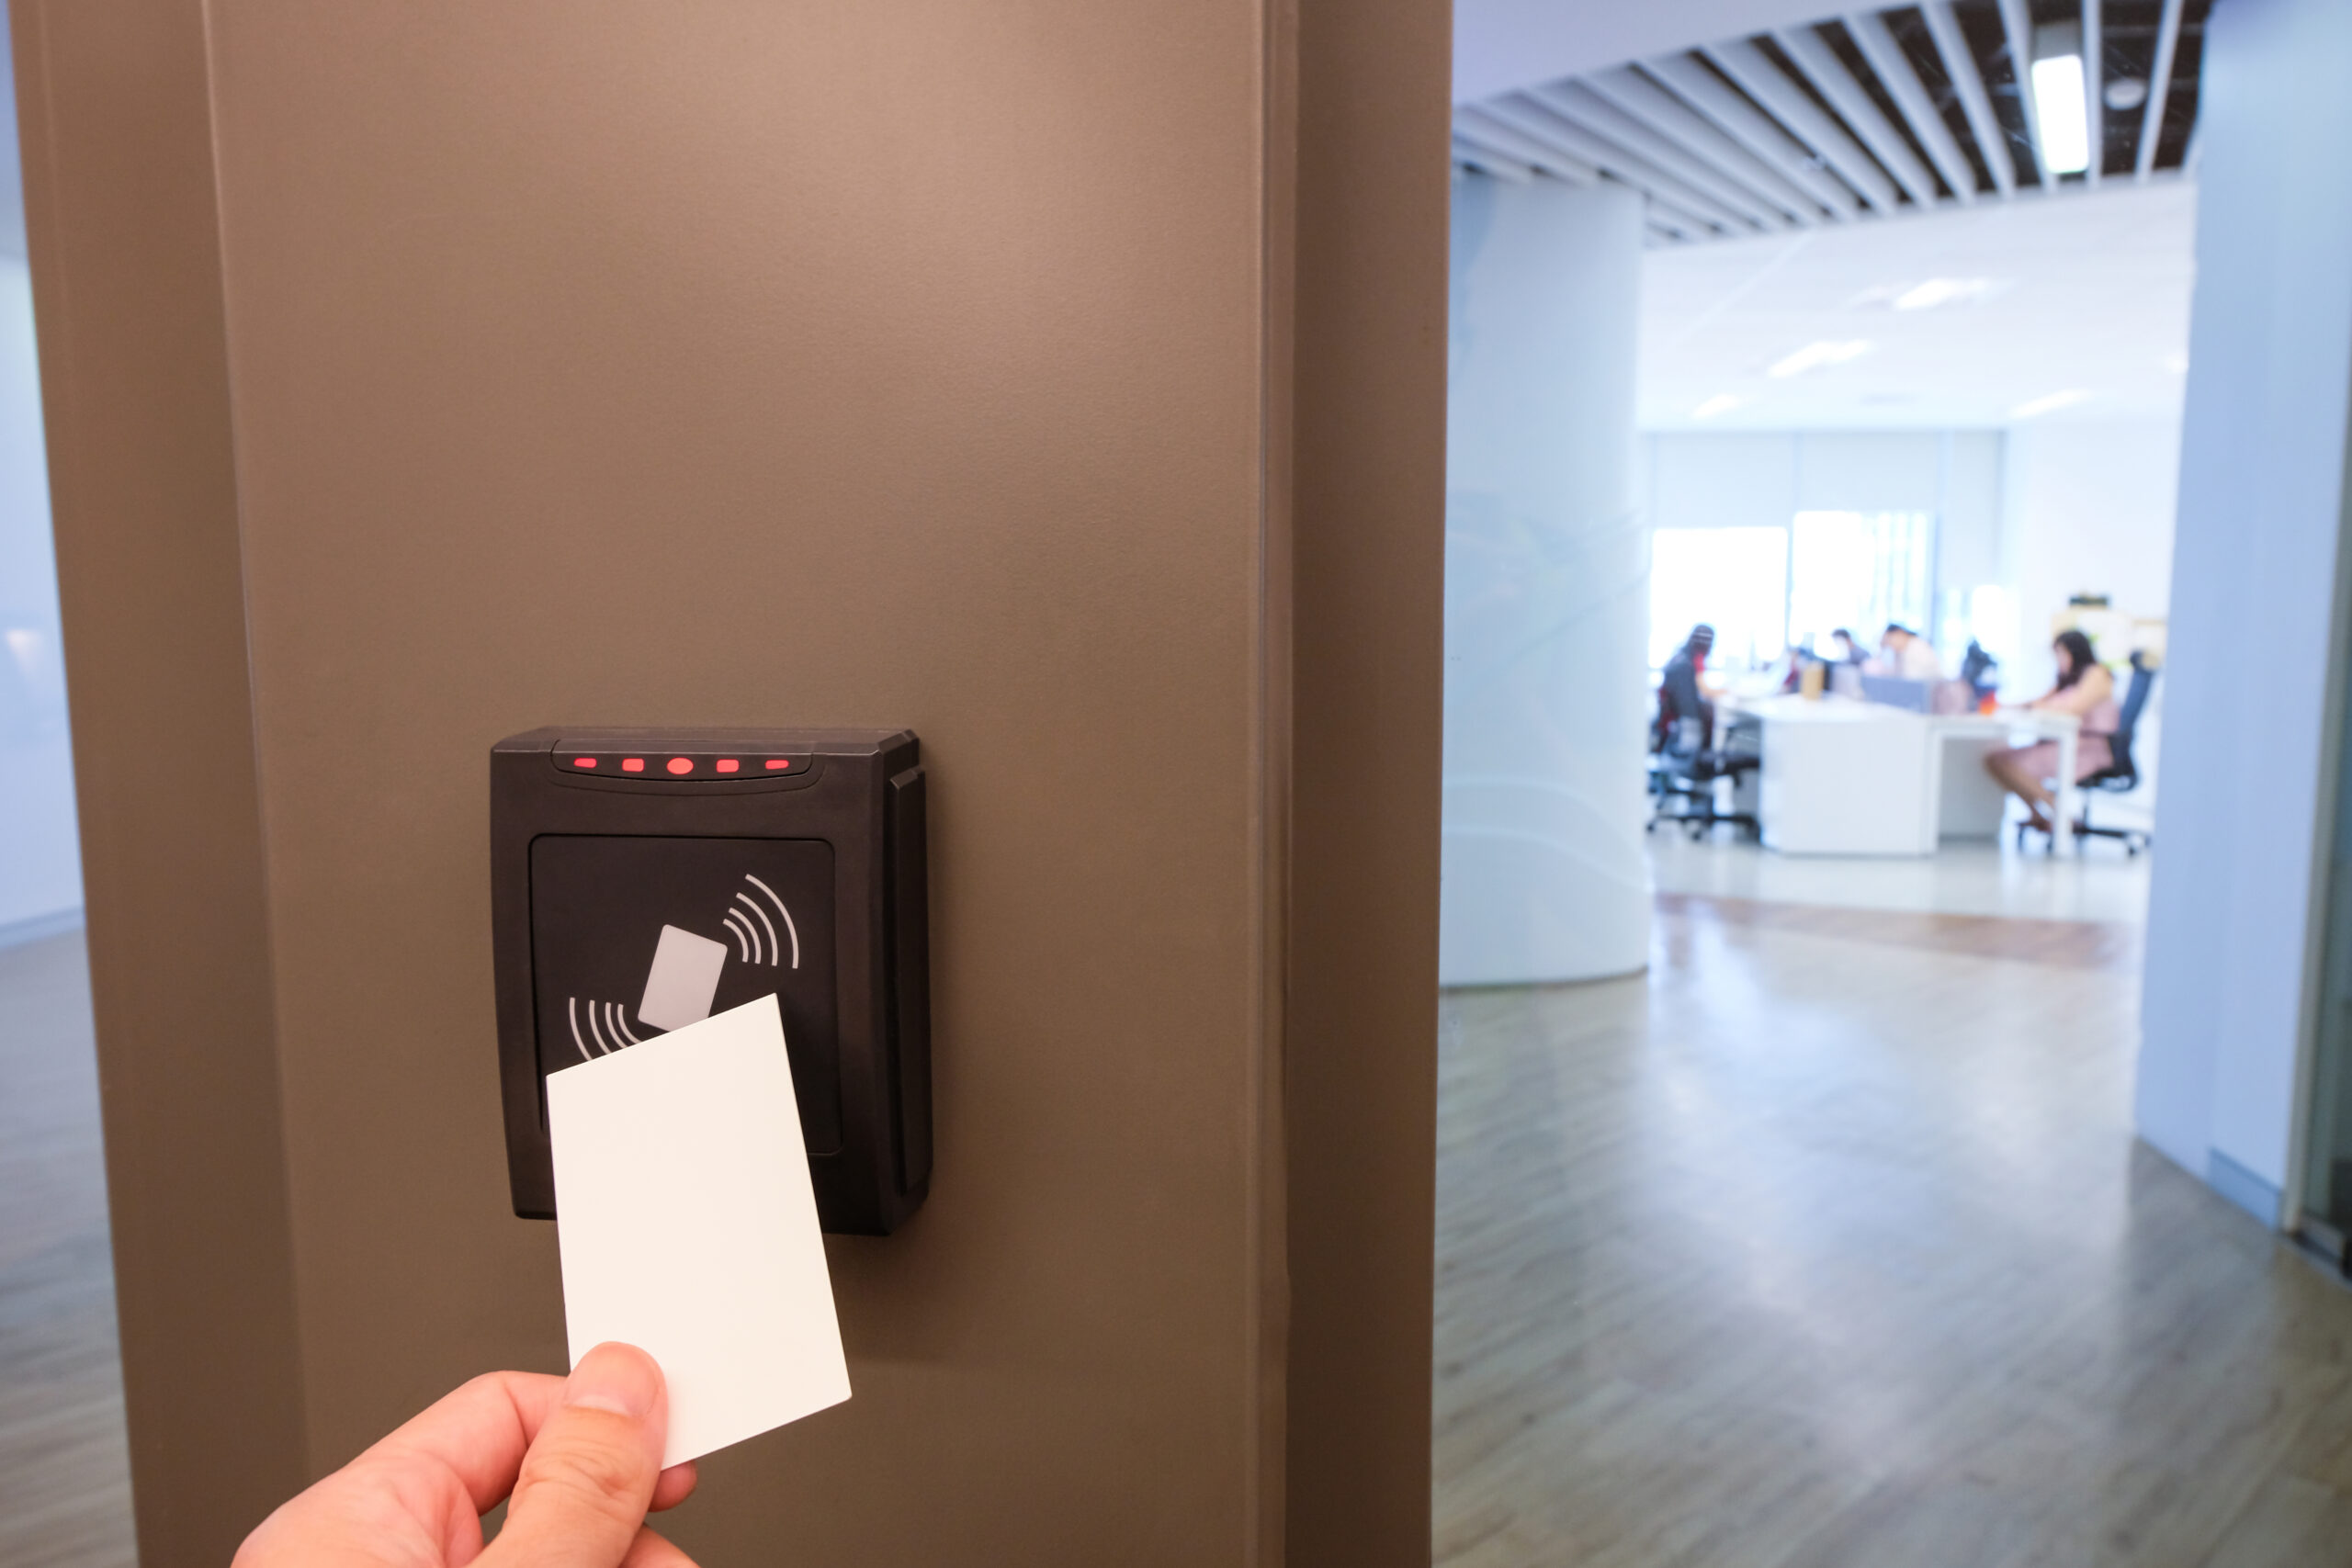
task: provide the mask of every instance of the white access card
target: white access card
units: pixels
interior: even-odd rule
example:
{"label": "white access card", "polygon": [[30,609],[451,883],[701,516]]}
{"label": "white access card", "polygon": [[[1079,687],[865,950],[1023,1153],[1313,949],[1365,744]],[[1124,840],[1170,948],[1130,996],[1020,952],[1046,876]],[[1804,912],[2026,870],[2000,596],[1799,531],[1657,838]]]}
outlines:
{"label": "white access card", "polygon": [[663,1369],[670,1400],[664,1466],[684,1461],[846,1400],[851,1393],[776,999],[774,995],[549,1076],[547,1084],[568,1337],[572,1364],[600,1342],[625,1341],[650,1352]]}

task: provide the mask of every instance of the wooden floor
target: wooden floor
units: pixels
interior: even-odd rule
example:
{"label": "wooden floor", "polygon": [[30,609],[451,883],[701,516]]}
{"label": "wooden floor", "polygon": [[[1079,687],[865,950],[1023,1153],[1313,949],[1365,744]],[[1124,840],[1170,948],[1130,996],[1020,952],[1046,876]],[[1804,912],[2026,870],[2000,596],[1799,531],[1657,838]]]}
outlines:
{"label": "wooden floor", "polygon": [[135,1562],[87,987],[78,933],[0,950],[0,1563],[11,1568],[127,1568]]}
{"label": "wooden floor", "polygon": [[2131,932],[2075,923],[1872,913],[1679,897],[1660,908],[1650,976],[1587,986],[1453,993],[1442,1009],[1434,1557],[1450,1567],[2002,1568],[2087,1564],[2236,1568],[2352,1563],[2352,1294],[2130,1136],[2138,962]]}

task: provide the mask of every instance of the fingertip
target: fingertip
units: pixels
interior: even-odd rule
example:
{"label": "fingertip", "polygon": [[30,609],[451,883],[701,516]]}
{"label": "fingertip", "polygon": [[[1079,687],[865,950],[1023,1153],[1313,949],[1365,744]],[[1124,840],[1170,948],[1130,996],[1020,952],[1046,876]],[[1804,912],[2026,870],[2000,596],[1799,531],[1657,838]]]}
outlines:
{"label": "fingertip", "polygon": [[649,1416],[664,1403],[665,1386],[658,1363],[644,1349],[621,1342],[600,1343],[581,1359],[566,1382],[562,1399],[564,1405],[598,1409],[640,1420]]}
{"label": "fingertip", "polygon": [[659,1475],[649,1507],[650,1511],[663,1511],[679,1506],[693,1495],[698,1483],[698,1474],[695,1463],[691,1461],[664,1469]]}
{"label": "fingertip", "polygon": [[506,1525],[483,1560],[500,1563],[617,1563],[642,1524],[659,1480],[666,1416],[666,1393],[658,1364],[640,1348],[616,1343],[599,1345],[582,1357],[562,1387],[559,1403],[536,1433],[514,1482]]}

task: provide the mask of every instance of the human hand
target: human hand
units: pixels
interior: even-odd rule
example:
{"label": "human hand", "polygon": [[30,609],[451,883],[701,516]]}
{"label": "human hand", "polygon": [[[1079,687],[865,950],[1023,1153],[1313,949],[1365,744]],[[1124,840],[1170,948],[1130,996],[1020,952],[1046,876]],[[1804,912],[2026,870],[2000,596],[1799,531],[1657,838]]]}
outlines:
{"label": "human hand", "polygon": [[[660,1468],[666,1427],[666,1392],[658,1364],[634,1346],[607,1343],[592,1349],[568,1378],[510,1371],[488,1374],[468,1382],[274,1512],[241,1546],[232,1568],[694,1568],[684,1554],[644,1524],[646,1513],[673,1507],[691,1495],[696,1480],[693,1463]],[[484,1549],[480,1516],[511,1495],[507,1518],[496,1540]]]}

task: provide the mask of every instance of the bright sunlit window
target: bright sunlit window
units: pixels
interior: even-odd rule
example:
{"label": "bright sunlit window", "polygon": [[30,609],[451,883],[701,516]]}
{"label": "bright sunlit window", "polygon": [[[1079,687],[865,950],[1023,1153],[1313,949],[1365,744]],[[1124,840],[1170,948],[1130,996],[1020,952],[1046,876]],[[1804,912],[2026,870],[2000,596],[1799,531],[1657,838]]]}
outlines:
{"label": "bright sunlit window", "polygon": [[1796,513],[1790,527],[1663,528],[1654,531],[1650,599],[1649,663],[1659,669],[1701,621],[1717,629],[1712,662],[1722,669],[1758,668],[1776,660],[1793,644],[1833,656],[1832,632],[1848,628],[1865,651],[1874,650],[1886,625],[1898,622],[1933,639],[1937,630],[1933,595],[1934,520],[1930,513],[1812,511]]}
{"label": "bright sunlit window", "polygon": [[1717,632],[1711,661],[1721,667],[1755,666],[1780,657],[1788,646],[1789,530],[1770,527],[1663,528],[1654,531],[1650,597],[1650,665],[1661,669],[1699,622],[1709,623]]}
{"label": "bright sunlit window", "polygon": [[1789,626],[1790,640],[1801,643],[1809,638],[1817,652],[1832,653],[1831,634],[1840,627],[1849,629],[1865,650],[1874,649],[1886,625],[1896,622],[1931,637],[1933,524],[1928,513],[1813,512],[1797,513],[1792,534]]}

